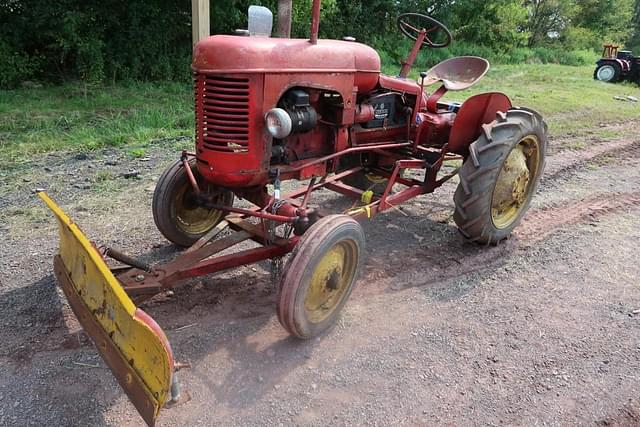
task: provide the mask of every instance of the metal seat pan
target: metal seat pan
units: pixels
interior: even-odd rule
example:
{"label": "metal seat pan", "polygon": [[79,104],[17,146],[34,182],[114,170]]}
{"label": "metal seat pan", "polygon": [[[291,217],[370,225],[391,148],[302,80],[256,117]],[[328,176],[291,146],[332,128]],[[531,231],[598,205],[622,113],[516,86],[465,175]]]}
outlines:
{"label": "metal seat pan", "polygon": [[442,82],[447,90],[456,91],[464,90],[474,85],[486,74],[490,67],[489,62],[483,58],[471,56],[462,56],[460,57],[451,58],[441,62],[427,71],[427,76],[424,81],[425,86],[434,84],[438,82]]}

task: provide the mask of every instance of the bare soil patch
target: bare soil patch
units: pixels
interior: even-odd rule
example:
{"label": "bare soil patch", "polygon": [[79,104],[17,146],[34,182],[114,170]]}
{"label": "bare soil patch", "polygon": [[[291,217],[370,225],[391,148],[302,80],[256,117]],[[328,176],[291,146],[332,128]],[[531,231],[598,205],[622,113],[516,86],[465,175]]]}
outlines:
{"label": "bare soil patch", "polygon": [[[552,141],[546,174],[531,210],[512,238],[492,248],[465,243],[452,223],[454,180],[443,188],[366,224],[367,260],[363,274],[338,326],[322,338],[305,343],[289,338],[276,321],[275,308],[276,291],[270,282],[268,264],[243,267],[230,273],[202,278],[147,303],[144,307],[166,330],[178,360],[193,365],[178,374],[193,398],[190,402],[163,412],[159,425],[562,425],[638,425],[640,421],[640,254],[640,163],[637,139],[592,139],[579,151],[574,140]],[[141,421],[78,326],[52,276],[51,259],[58,246],[54,220],[29,190],[45,186],[92,238],[152,261],[169,258],[176,254],[154,228],[149,207],[154,180],[177,155],[175,148],[159,143],[138,160],[108,149],[85,157],[51,155],[0,182],[1,235],[0,322],[0,425],[141,425]],[[344,209],[344,199],[326,192],[315,201],[327,209]]]}

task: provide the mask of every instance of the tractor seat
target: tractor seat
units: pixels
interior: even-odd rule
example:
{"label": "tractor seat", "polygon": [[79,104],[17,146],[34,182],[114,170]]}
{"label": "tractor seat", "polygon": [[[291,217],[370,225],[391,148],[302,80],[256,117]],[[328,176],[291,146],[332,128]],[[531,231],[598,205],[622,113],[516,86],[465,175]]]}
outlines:
{"label": "tractor seat", "polygon": [[490,67],[489,62],[483,58],[471,56],[462,56],[448,59],[439,63],[427,71],[426,77],[423,84],[427,86],[441,81],[447,90],[458,91],[466,89],[472,86],[476,83],[486,74]]}

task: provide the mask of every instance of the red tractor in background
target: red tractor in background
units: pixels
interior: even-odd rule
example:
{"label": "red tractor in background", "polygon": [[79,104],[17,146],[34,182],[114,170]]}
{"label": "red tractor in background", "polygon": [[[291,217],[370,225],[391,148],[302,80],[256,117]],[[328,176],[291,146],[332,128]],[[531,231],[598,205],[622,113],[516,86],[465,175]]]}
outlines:
{"label": "red tractor in background", "polygon": [[602,58],[597,61],[597,65],[594,74],[594,79],[606,82],[633,81],[640,84],[640,58],[633,55],[632,51],[623,50],[619,51],[619,46],[610,44],[604,45]]}
{"label": "red tractor in background", "polygon": [[[153,424],[162,405],[179,398],[172,351],[160,327],[135,305],[190,278],[270,259],[278,287],[277,317],[292,336],[308,340],[333,327],[355,284],[361,266],[365,237],[360,222],[432,190],[458,175],[454,219],[463,237],[486,246],[506,239],[527,211],[542,174],[547,144],[547,129],[541,115],[527,108],[514,108],[507,95],[497,92],[478,94],[461,103],[442,101],[447,92],[467,89],[479,81],[489,69],[488,61],[477,57],[453,57],[420,74],[418,82],[407,78],[420,49],[444,47],[452,41],[446,26],[426,15],[406,12],[397,19],[399,30],[415,42],[397,77],[381,75],[380,58],[374,49],[351,40],[318,40],[320,0],[313,0],[311,39],[278,39],[256,35],[254,29],[263,26],[265,36],[271,33],[269,24],[249,22],[249,35],[216,35],[196,44],[193,59],[196,123],[194,152],[185,152],[159,179],[153,198],[153,216],[158,229],[171,242],[186,249],[170,263],[151,266],[111,248],[96,248],[44,192],[39,194],[59,218],[61,242],[60,253],[55,260],[55,273],[76,315],[146,422]],[[333,190],[357,201],[349,210],[327,216],[314,202],[314,192],[321,188]],[[280,185],[285,179],[305,183],[285,195]],[[463,164],[450,174],[441,172],[444,161],[458,160]],[[249,201],[252,207],[234,207],[235,199]],[[107,257],[121,262],[119,267],[107,267]]]}

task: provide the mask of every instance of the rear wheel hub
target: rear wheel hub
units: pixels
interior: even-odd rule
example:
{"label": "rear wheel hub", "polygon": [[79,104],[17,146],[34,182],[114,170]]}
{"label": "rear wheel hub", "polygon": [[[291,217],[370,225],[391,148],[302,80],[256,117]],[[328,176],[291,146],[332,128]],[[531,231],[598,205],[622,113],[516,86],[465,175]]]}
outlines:
{"label": "rear wheel hub", "polygon": [[496,228],[505,228],[511,225],[519,216],[526,204],[532,189],[532,176],[538,168],[539,156],[539,142],[536,136],[531,135],[521,141],[509,154],[497,179],[493,194],[491,209],[493,222]]}
{"label": "rear wheel hub", "polygon": [[612,80],[614,78],[615,74],[615,69],[610,65],[603,65],[597,72],[597,76],[598,80],[607,82]]}

